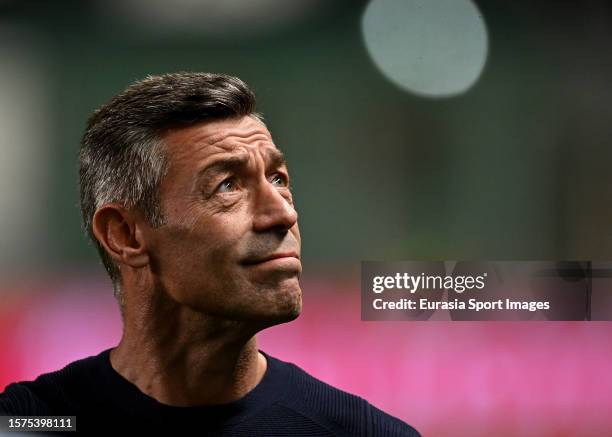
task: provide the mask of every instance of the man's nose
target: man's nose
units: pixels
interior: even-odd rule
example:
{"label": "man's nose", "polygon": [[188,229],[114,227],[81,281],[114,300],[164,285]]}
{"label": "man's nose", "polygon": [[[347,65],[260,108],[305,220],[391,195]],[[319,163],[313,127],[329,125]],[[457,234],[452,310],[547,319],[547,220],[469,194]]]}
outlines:
{"label": "man's nose", "polygon": [[255,202],[253,224],[254,230],[260,232],[266,231],[275,228],[279,230],[286,231],[290,229],[297,222],[298,214],[294,207],[269,181],[265,180],[259,186],[254,197]]}

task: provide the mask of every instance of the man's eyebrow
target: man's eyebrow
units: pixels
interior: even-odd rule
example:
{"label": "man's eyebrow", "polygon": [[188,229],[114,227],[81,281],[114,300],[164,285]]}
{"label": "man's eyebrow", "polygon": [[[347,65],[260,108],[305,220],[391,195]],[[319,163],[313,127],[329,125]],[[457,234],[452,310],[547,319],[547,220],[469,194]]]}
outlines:
{"label": "man's eyebrow", "polygon": [[201,180],[206,178],[206,176],[230,171],[235,170],[240,167],[245,165],[248,159],[247,156],[228,156],[230,157],[220,158],[215,160],[204,167],[197,172],[196,179]]}
{"label": "man's eyebrow", "polygon": [[278,149],[271,149],[267,154],[269,161],[266,168],[277,168],[287,166],[286,160],[284,154]]}
{"label": "man's eyebrow", "polygon": [[[235,155],[217,159],[207,165],[198,171],[196,176],[198,180],[202,179],[206,176],[235,170],[246,165],[248,159],[248,155]],[[268,162],[266,164],[266,169],[278,168],[287,165],[284,155],[279,149],[273,149],[266,153]]]}

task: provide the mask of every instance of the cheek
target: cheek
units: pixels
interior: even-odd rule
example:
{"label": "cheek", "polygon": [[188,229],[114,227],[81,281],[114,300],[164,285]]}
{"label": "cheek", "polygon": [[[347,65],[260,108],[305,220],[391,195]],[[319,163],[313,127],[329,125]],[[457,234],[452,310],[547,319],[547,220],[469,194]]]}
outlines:
{"label": "cheek", "polygon": [[171,238],[166,241],[167,246],[165,250],[160,253],[160,268],[157,274],[166,291],[178,302],[189,303],[199,306],[211,304],[219,299],[219,294],[229,285],[222,279],[235,276],[235,272],[231,271],[231,261],[233,252],[227,241],[223,241],[217,233],[204,231],[198,228],[188,232],[173,233]]}
{"label": "cheek", "polygon": [[[197,221],[194,226],[176,238],[181,241],[174,250],[175,257],[188,271],[184,274],[191,276],[191,280],[197,282],[201,280],[210,280],[235,265],[239,258],[240,228],[230,220],[221,217],[217,219],[212,219]],[[174,244],[171,240],[168,244]]]}
{"label": "cheek", "polygon": [[183,206],[181,215],[176,212],[166,225],[159,229],[160,237],[157,242],[157,249],[158,261],[161,268],[159,274],[164,277],[164,281],[173,282],[175,287],[191,284],[197,287],[213,282],[218,286],[218,277],[223,276],[235,276],[235,267],[244,254],[240,249],[244,239],[248,224],[245,220],[245,211],[240,210],[233,212],[218,212],[212,203],[206,206],[194,201]]}

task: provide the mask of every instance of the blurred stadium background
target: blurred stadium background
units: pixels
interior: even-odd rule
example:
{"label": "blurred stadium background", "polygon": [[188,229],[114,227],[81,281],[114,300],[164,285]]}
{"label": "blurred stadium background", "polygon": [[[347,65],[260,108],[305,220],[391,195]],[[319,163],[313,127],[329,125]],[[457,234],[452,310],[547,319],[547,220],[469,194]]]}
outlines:
{"label": "blurred stadium background", "polygon": [[131,82],[150,74],[182,70],[223,72],[239,76],[252,86],[278,146],[286,153],[293,176],[303,242],[304,313],[296,322],[264,331],[259,347],[282,359],[292,361],[323,380],[360,395],[419,429],[425,435],[516,435],[531,436],[600,435],[612,425],[611,325],[607,323],[411,322],[360,322],[359,265],[360,260],[475,259],[611,259],[612,188],[610,171],[612,130],[612,7],[605,1],[574,3],[516,1],[318,0],[209,0],[116,0],[48,2],[1,0],[0,9],[0,391],[12,381],[28,379],[117,344],[121,334],[120,316],[101,264],[80,229],[77,187],[77,150],[87,116]]}

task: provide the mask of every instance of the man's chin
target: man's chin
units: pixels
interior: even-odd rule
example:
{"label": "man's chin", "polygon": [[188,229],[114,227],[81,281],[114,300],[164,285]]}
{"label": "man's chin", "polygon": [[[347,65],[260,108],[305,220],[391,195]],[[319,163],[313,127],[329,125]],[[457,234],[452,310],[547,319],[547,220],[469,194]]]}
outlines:
{"label": "man's chin", "polygon": [[259,328],[256,330],[262,330],[274,326],[290,322],[298,318],[301,312],[299,309],[295,310],[295,311],[288,313],[268,315],[257,320],[253,323]]}
{"label": "man's chin", "polygon": [[287,299],[276,303],[270,307],[262,308],[262,311],[254,317],[264,325],[271,326],[289,322],[298,318],[301,313],[302,307],[301,291],[298,288],[298,291],[292,293],[287,296]]}

